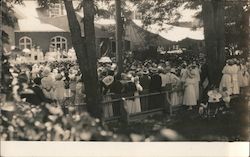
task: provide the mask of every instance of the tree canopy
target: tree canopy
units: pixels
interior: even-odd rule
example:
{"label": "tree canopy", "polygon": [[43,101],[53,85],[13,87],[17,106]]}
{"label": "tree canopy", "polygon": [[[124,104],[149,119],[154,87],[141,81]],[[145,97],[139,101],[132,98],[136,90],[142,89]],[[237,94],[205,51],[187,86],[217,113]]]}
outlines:
{"label": "tree canopy", "polygon": [[1,24],[3,25],[0,30],[2,32],[1,37],[3,43],[9,43],[9,37],[7,32],[2,28],[4,26],[13,27],[14,27],[16,22],[17,22],[17,19],[14,14],[14,10],[11,8],[13,8],[12,4],[15,3],[21,3],[21,1],[1,1],[0,5],[1,9]]}

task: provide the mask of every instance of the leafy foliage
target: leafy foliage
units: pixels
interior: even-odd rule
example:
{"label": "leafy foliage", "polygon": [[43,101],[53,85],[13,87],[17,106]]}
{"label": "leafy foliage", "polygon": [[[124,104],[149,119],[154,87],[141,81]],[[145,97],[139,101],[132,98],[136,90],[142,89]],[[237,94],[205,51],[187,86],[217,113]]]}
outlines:
{"label": "leafy foliage", "polygon": [[240,2],[238,2],[234,1],[236,2],[227,3],[226,7],[225,8],[225,32],[226,38],[225,36],[226,46],[231,47],[235,49],[244,49],[247,45],[245,44],[241,44],[248,40],[248,35],[249,15],[250,12],[249,5],[246,1]]}
{"label": "leafy foliage", "polygon": [[[10,0],[12,1],[3,1],[0,3],[1,11],[1,23],[5,26],[14,27],[16,22],[17,22],[17,20],[14,14],[14,10],[11,8],[13,8],[12,4],[14,3],[18,3],[21,4],[22,2],[23,1],[14,0],[16,1]],[[8,43],[9,38],[7,32],[3,31],[1,26],[1,28],[1,32],[2,32],[1,37],[3,43]]]}

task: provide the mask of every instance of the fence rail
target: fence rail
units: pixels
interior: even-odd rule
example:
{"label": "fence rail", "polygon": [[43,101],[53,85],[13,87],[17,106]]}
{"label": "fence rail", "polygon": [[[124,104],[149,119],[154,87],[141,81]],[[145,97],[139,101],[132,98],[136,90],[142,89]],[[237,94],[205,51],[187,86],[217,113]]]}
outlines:
{"label": "fence rail", "polygon": [[[108,112],[108,114],[104,114],[103,117],[104,121],[109,122],[121,120],[125,118],[128,121],[132,121],[142,119],[148,116],[154,115],[157,114],[168,113],[171,117],[175,111],[179,108],[181,104],[176,105],[172,106],[167,97],[173,92],[182,93],[183,89],[178,88],[174,90],[164,88],[159,91],[155,92],[151,92],[147,90],[143,92],[138,95],[133,96],[133,93],[123,94],[116,94],[110,93],[106,95],[103,96],[104,100],[101,102],[102,106],[103,112]],[[126,113],[124,110],[124,106],[127,100],[133,100],[138,99],[136,98],[140,99],[140,104],[141,110],[140,112],[132,113]],[[86,103],[82,104],[77,106],[81,108],[81,107],[86,106]]]}

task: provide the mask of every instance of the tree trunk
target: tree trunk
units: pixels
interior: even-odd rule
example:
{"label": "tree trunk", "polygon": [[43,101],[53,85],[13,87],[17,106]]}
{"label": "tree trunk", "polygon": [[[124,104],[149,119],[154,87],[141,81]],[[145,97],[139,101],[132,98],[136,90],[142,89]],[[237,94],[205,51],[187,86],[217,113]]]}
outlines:
{"label": "tree trunk", "polygon": [[115,0],[116,16],[116,59],[118,70],[118,74],[121,74],[123,70],[123,67],[122,52],[123,54],[122,49],[122,41],[123,27],[121,15],[121,0]]}
{"label": "tree trunk", "polygon": [[208,76],[209,84],[212,85],[217,85],[218,87],[222,74],[221,72],[225,63],[225,54],[224,49],[225,45],[224,36],[224,4],[223,0],[204,0],[202,4],[202,10],[204,26],[205,46],[206,53],[207,57],[208,69]]}
{"label": "tree trunk", "polygon": [[[77,20],[74,8],[71,0],[64,0],[64,2],[67,14],[70,31],[71,32],[72,42],[74,48],[77,56],[77,60],[80,68],[81,73],[82,73],[85,86],[86,95],[87,99],[86,104],[87,102],[87,110],[90,115],[94,117],[100,117],[101,113],[99,99],[100,97],[98,91],[98,85],[96,67],[95,46],[95,42],[93,45],[93,41],[95,41],[95,34],[93,32],[94,28],[93,21],[92,17],[88,17],[89,13],[85,14],[84,24],[88,24],[87,25],[84,29],[86,33],[85,34],[86,41],[81,36],[81,29],[78,21]],[[89,53],[94,49],[93,54]],[[92,32],[94,34],[90,34],[88,31]]]}
{"label": "tree trunk", "polygon": [[84,20],[84,32],[86,47],[88,59],[88,63],[89,71],[86,75],[85,86],[86,91],[88,91],[87,100],[89,104],[89,108],[95,116],[100,116],[101,114],[101,107],[100,100],[101,100],[98,80],[97,67],[97,59],[95,35],[94,18],[95,13],[94,4],[94,0],[83,0]]}

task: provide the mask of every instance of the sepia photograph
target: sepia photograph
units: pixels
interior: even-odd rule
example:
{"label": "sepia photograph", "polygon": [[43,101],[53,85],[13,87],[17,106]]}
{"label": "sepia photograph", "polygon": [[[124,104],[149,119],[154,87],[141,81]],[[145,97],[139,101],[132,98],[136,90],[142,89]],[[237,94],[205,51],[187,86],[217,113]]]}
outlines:
{"label": "sepia photograph", "polygon": [[249,119],[250,103],[250,19],[250,0],[245,0],[1,0],[1,6],[0,105],[0,126],[1,142],[19,141],[34,142],[47,142],[51,141],[78,142],[88,145],[94,142],[121,143],[132,144],[136,142],[142,143],[209,142],[248,142],[250,138],[250,123]]}

